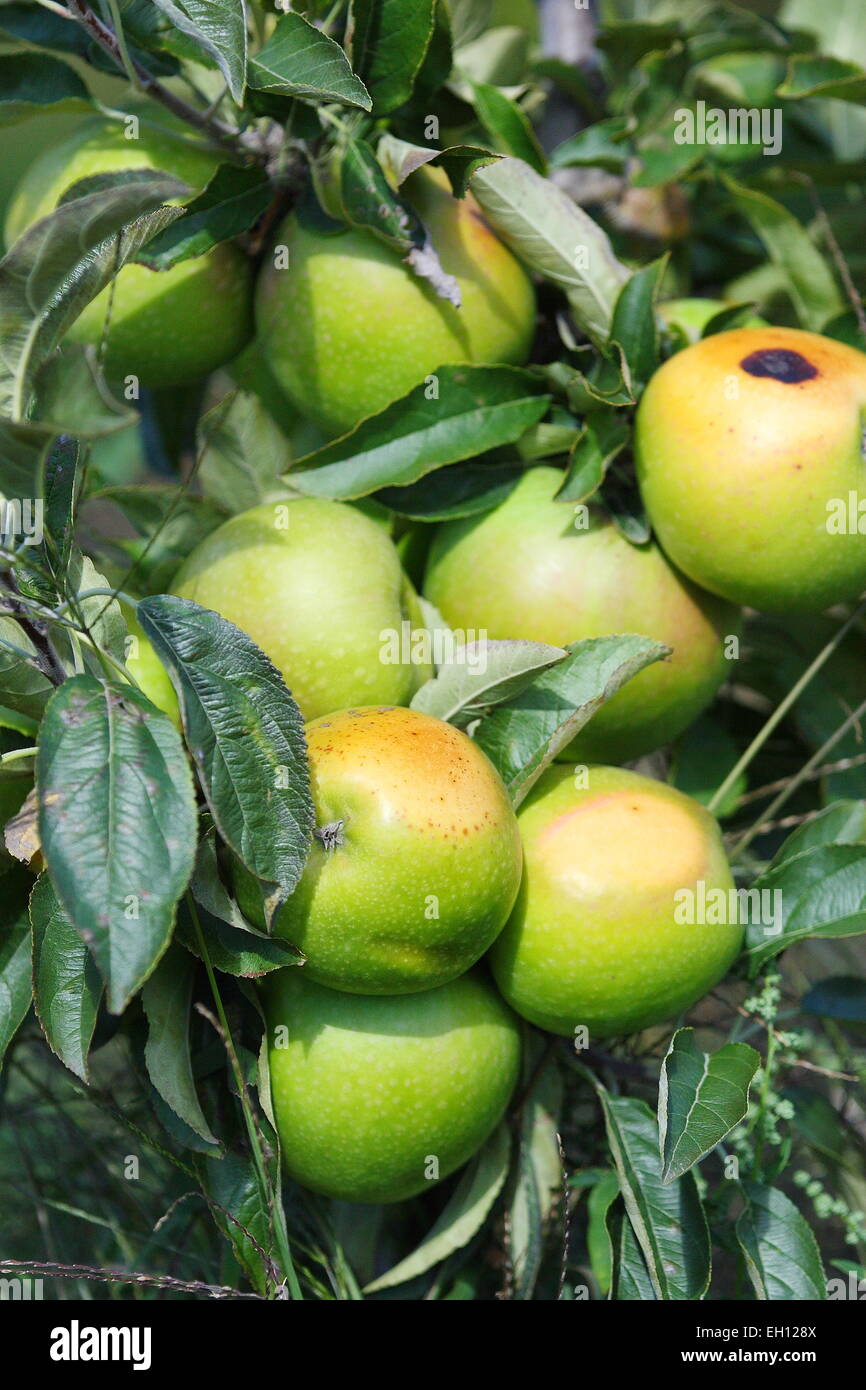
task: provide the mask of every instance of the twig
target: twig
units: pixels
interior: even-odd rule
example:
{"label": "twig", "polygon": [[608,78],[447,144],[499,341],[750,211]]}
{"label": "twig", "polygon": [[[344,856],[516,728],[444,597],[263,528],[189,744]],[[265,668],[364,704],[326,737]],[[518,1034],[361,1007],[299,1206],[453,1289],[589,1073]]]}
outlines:
{"label": "twig", "polygon": [[[209,114],[192,106],[166,87],[135,59],[130,57],[131,70],[141,90],[158,101],[179,118],[207,135],[212,142],[235,153],[251,153],[239,143],[238,132]],[[126,71],[121,46],[113,30],[98,17],[84,0],[69,0],[70,17],[83,26],[97,44],[112,60],[121,71]]]}
{"label": "twig", "polygon": [[[840,772],[851,770],[866,763],[866,752],[822,765],[811,770],[807,776],[802,778],[803,781],[811,781]],[[764,798],[787,787],[792,777],[788,776],[748,792],[741,797],[738,804],[738,810],[750,803]]]}
{"label": "twig", "polygon": [[3,1260],[0,1264],[0,1271],[13,1274],[31,1274],[62,1278],[89,1279],[107,1283],[130,1283],[139,1286],[164,1287],[179,1292],[206,1294],[214,1298],[253,1299],[257,1301],[264,1301],[260,1295],[236,1290],[228,1286],[220,1286],[197,1281],[183,1281],[167,1275],[154,1275],[137,1272],[128,1272],[88,1266],[83,1264],[61,1264],[50,1262]]}

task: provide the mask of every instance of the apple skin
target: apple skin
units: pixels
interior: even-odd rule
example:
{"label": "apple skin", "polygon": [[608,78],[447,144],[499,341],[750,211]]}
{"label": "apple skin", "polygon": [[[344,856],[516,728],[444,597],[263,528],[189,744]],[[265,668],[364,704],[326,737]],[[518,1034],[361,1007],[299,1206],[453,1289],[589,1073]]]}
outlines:
{"label": "apple skin", "polygon": [[485,629],[488,639],[526,639],[561,646],[582,639],[621,633],[639,633],[668,644],[674,655],[639,672],[601,708],[569,746],[565,756],[576,761],[628,761],[660,746],[680,734],[710,701],[730,669],[723,652],[723,637],[739,630],[739,614],[732,606],[700,591],[675,572],[655,544],[637,547],[627,542],[600,509],[589,506],[589,529],[577,531],[573,506],[553,500],[564,474],[544,465],[528,470],[503,503],[490,513],[444,524],[433,539],[423,592],[454,629]]}
{"label": "apple skin", "polygon": [[[343,991],[371,994],[399,994],[432,988],[454,979],[478,960],[501,930],[515,902],[522,872],[522,850],[516,818],[500,777],[482,751],[461,731],[427,714],[397,707],[368,707],[336,713],[308,724],[307,735],[317,827],[342,822],[342,843],[328,850],[316,837],[299,885],[275,916],[273,932],[299,946],[306,956],[305,973],[317,982]],[[251,921],[263,922],[261,889],[238,865],[235,884],[239,905]]]}
{"label": "apple skin", "polygon": [[330,232],[304,225],[292,214],[277,231],[275,244],[289,247],[289,267],[278,271],[268,258],[256,290],[256,326],[273,374],[296,408],[332,435],[344,433],[414,387],[444,363],[523,363],[528,355],[535,325],[535,295],[527,273],[488,227],[471,195],[457,201],[428,171],[418,171],[402,188],[428,228],[445,271],[458,279],[462,301],[460,309],[438,296],[430,284],[412,273],[397,252],[366,230],[350,229]]}
{"label": "apple skin", "polygon": [[[175,386],[199,379],[237,354],[252,334],[252,272],[247,258],[234,244],[222,243],[205,254],[158,273],[136,263],[121,267],[113,286],[107,286],[84,310],[69,330],[68,339],[80,343],[100,345],[110,301],[111,317],[104,362],[107,375],[114,379],[135,375],[145,387]],[[208,182],[220,164],[218,155],[165,129],[141,121],[139,139],[125,139],[122,124],[99,120],[85,123],[70,139],[45,152],[31,165],[9,205],[6,223],[7,244],[15,240],[33,223],[53,211],[67,188],[85,177],[128,169],[158,169],[182,179],[197,192]]]}
{"label": "apple skin", "polygon": [[[411,1198],[456,1170],[478,1150],[499,1123],[518,1078],[520,1061],[520,1025],[485,979],[474,973],[408,998],[346,994],[327,989],[306,978],[306,967],[291,967],[272,974],[265,989],[271,1094],[285,1172],[304,1186],[332,1198],[365,1203],[388,1203]],[[288,1032],[287,1046],[276,1046],[275,1031],[282,1024]],[[429,1178],[431,1158],[438,1160],[438,1175]]]}
{"label": "apple skin", "polygon": [[382,659],[384,631],[400,631],[403,620],[413,623],[413,631],[424,627],[417,596],[402,571],[395,547],[383,527],[354,507],[322,499],[292,498],[262,504],[235,516],[207,536],[186,561],[173,581],[172,592],[216,611],[247,633],[280,670],[306,720],[358,702],[406,703],[433,672],[426,662],[389,663]]}
{"label": "apple skin", "polygon": [[125,666],[134,682],[142,692],[157,708],[166,713],[178,729],[182,728],[178,699],[169,675],[137,621],[128,613],[126,619],[130,637],[135,638],[135,645],[130,644]]}
{"label": "apple skin", "polygon": [[591,1040],[624,1035],[673,1018],[700,998],[722,978],[738,953],[744,932],[740,925],[684,925],[675,921],[675,893],[704,881],[707,891],[734,886],[716,822],[703,807],[676,789],[624,769],[593,766],[588,769],[588,786],[577,787],[574,767],[558,763],[543,774],[518,813],[526,860],[524,881],[511,919],[494,945],[490,958],[497,984],[509,1004],[531,1023],[555,1033],[571,1035],[577,1026],[587,1026]]}
{"label": "apple skin", "polygon": [[829,533],[827,503],[864,490],[863,428],[866,417],[866,355],[842,343],[791,328],[737,329],[705,339],[673,357],[651,378],[637,415],[636,460],[642,495],[657,537],[672,562],[700,586],[735,602],[770,611],[816,611],[857,597],[866,584],[866,535]]}

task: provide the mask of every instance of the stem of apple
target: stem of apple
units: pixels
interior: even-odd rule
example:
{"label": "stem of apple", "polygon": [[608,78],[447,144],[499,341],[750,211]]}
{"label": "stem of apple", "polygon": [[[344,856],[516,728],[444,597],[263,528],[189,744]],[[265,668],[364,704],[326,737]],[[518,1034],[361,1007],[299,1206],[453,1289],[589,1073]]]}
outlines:
{"label": "stem of apple", "polygon": [[856,622],[866,611],[866,599],[858,605],[846,622],[820,652],[777,707],[717,789],[708,804],[708,809],[712,814],[723,801],[774,731]]}

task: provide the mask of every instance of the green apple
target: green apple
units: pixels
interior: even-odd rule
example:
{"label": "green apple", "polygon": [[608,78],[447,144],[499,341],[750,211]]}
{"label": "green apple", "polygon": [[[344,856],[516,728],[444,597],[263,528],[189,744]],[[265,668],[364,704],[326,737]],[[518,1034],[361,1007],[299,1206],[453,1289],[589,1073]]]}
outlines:
{"label": "green apple", "polygon": [[126,620],[129,633],[125,666],[136,685],[153,704],[169,716],[177,727],[181,727],[180,711],[176,693],[167,671],[134,616],[127,614]]}
{"label": "green apple", "polygon": [[256,297],[256,325],[274,376],[297,408],[332,434],[345,432],[418,384],[445,363],[522,363],[528,355],[534,330],[535,304],[531,281],[507,248],[492,233],[471,196],[456,201],[433,172],[421,170],[402,187],[428,229],[445,271],[457,279],[462,300],[460,309],[437,295],[431,284],[413,273],[397,252],[369,231],[345,228],[329,232],[293,214],[278,229],[275,246],[288,248],[288,266],[280,269],[272,257],[260,276]]}
{"label": "green apple", "polygon": [[518,1023],[486,981],[473,973],[409,998],[346,994],[327,989],[306,978],[306,968],[291,967],[272,974],[265,987],[271,1095],[285,1170],[296,1181],[325,1196],[354,1202],[387,1203],[417,1195],[464,1164],[490,1136],[503,1115],[519,1074],[520,1040]]}
{"label": "green apple", "polygon": [[770,611],[816,611],[857,597],[866,585],[866,520],[860,514],[866,474],[862,441],[866,422],[866,355],[836,340],[788,328],[743,328],[705,338],[667,361],[650,381],[639,406],[636,434],[636,461],[643,498],[658,539],[671,561],[696,583],[735,602]]}
{"label": "green apple", "polygon": [[595,766],[588,769],[559,764],[544,772],[518,813],[527,866],[515,910],[490,953],[494,974],[502,994],[517,1012],[540,1027],[566,1036],[585,1026],[590,1040],[629,1033],[672,1018],[692,1005],[723,977],[739,951],[743,934],[739,908],[717,824],[703,807],[676,789],[623,769]]}
{"label": "green apple", "polygon": [[640,672],[600,710],[570,746],[568,756],[578,760],[617,762],[635,758],[675,738],[712,698],[729,669],[723,650],[724,637],[738,630],[739,616],[735,608],[695,588],[672,568],[656,545],[633,546],[598,507],[576,508],[553,500],[564,475],[546,465],[528,470],[504,502],[491,512],[442,525],[432,544],[423,591],[453,629],[484,631],[489,639],[523,639],[563,646],[581,639],[636,632],[671,646],[673,656]]}
{"label": "green apple", "polygon": [[[502,928],[516,899],[522,871],[522,851],[516,819],[501,778],[481,750],[460,730],[426,714],[397,706],[351,709],[316,720],[306,729],[318,833],[298,887],[277,913],[273,931],[303,949],[310,979],[339,990],[370,994],[398,994],[426,989],[451,981],[479,959]],[[263,921],[261,890],[242,868],[236,868],[236,891],[242,911],[257,924]]]}
{"label": "green apple", "polygon": [[[237,354],[252,333],[252,281],[249,260],[234,244],[225,243],[160,273],[136,264],[124,265],[113,282],[87,306],[68,332],[72,341],[100,345],[110,309],[104,364],[109,377],[121,379],[134,374],[145,387],[173,386],[198,379]],[[95,175],[131,169],[158,169],[185,181],[194,192],[203,188],[221,162],[215,153],[166,129],[140,122],[138,138],[125,139],[124,124],[101,119],[83,124],[70,139],[50,149],[33,162],[10,203],[6,223],[7,243],[11,243],[36,221],[51,213],[72,183]]]}
{"label": "green apple", "polygon": [[[658,305],[657,311],[665,325],[682,330],[690,344],[699,341],[705,328],[716,315],[733,306],[723,301],[713,299],[694,297],[668,300]],[[754,314],[749,316],[743,327],[767,327],[766,321]]]}
{"label": "green apple", "polygon": [[175,579],[172,591],[219,613],[247,633],[278,667],[306,718],[313,718],[355,703],[406,703],[433,672],[425,651],[413,638],[424,627],[416,594],[402,570],[394,545],[383,527],[352,506],[321,499],[291,498],[241,512],[208,535],[187,559]]}

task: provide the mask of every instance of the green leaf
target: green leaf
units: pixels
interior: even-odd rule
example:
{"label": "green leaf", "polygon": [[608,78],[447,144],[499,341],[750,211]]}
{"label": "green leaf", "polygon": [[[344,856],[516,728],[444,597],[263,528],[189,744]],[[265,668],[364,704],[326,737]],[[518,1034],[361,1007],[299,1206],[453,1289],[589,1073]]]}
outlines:
{"label": "green leaf", "polygon": [[645,386],[659,365],[660,354],[656,304],[670,256],[665,255],[634,272],[622,287],[616,302],[611,330],[612,339],[619,343],[624,352],[633,389],[637,393]]}
{"label": "green leaf", "polygon": [[612,1296],[615,1301],[655,1301],[658,1297],[633,1227],[622,1204],[618,1204],[614,1209],[614,1238],[616,1246],[616,1258]]}
{"label": "green leaf", "polygon": [[133,557],[132,581],[137,593],[165,592],[181,564],[195,547],[226,518],[226,511],[209,500],[190,492],[186,484],[132,484],[106,487],[92,494],[88,500],[116,506],[127,524],[136,531],[141,539],[126,541],[123,548]]}
{"label": "green leaf", "polygon": [[88,1056],[103,992],[103,985],[95,962],[81,936],[62,907],[47,874],[43,873],[37,880],[30,897],[29,911],[33,938],[33,981],[35,1010],[48,1044],[61,1061],[86,1083],[88,1079]]}
{"label": "green leaf", "polygon": [[259,397],[251,392],[236,391],[222,400],[202,417],[198,426],[199,477],[204,491],[220,506],[233,513],[245,510],[264,500],[280,487],[280,475],[289,463],[291,452],[287,440]]}
{"label": "green leaf", "polygon": [[569,646],[570,658],[534,679],[521,693],[495,709],[481,720],[474,737],[503,777],[515,805],[519,805],[546,768],[596,712],[632,675],[666,654],[668,649],[646,638],[632,635],[589,639]]}
{"label": "green leaf", "polygon": [[505,500],[522,476],[524,466],[517,462],[498,463],[492,460],[488,462],[466,462],[444,467],[408,486],[385,488],[373,494],[374,498],[390,510],[408,518],[431,523],[474,515],[491,510]]}
{"label": "green leaf", "polygon": [[165,200],[177,196],[186,186],[164,176],[129,171],[112,177],[122,181],[73,198],[25,231],[0,264],[0,412],[16,421],[25,417],[39,369],[45,364],[76,317],[147,240],[181,215],[182,209],[162,206]]}
{"label": "green leaf", "polygon": [[192,990],[196,966],[192,956],[178,947],[171,945],[142,990],[142,1003],[148,1023],[148,1038],[145,1050],[145,1061],[149,1077],[158,1093],[177,1116],[207,1143],[218,1145],[203,1112],[196,1092],[190,1052],[189,1031]]}
{"label": "green leaf", "polygon": [[177,902],[192,873],[196,840],[196,810],[192,780],[179,735],[170,720],[130,686],[84,674],[69,678],[51,697],[42,720],[36,769],[39,798],[39,833],[48,872],[63,909],[91,951],[107,987],[109,1010],[119,1014],[153,969],[169,942]]}
{"label": "green leaf", "polygon": [[0,1066],[7,1049],[28,1012],[32,996],[30,949],[30,927],[27,908],[28,893],[32,879],[25,869],[17,867],[3,876],[2,908],[0,908]]}
{"label": "green leaf", "polygon": [[562,191],[521,160],[507,157],[477,170],[471,177],[471,189],[496,233],[531,269],[563,290],[580,329],[599,345],[608,341],[617,296],[631,273],[616,259],[606,233]]}
{"label": "green leaf", "polygon": [[740,1184],[746,1205],[736,1222],[736,1236],[745,1258],[747,1271],[759,1301],[822,1301],[826,1299],[826,1280],[817,1243],[809,1225],[790,1199],[779,1190],[756,1182],[747,1181]]}
{"label": "green leaf", "polygon": [[[298,948],[286,941],[264,935],[251,926],[223,883],[219,870],[214,833],[211,829],[200,842],[190,889],[198,908],[197,916],[213,967],[226,973],[245,978],[255,978],[304,959]],[[185,902],[181,907],[175,936],[193,955],[202,956],[201,944],[190,913]]]}
{"label": "green leaf", "polygon": [[433,375],[438,383],[437,395],[431,397],[429,387],[423,383],[379,413],[361,422],[352,432],[300,460],[287,475],[293,487],[308,495],[351,501],[387,486],[410,484],[438,468],[514,442],[544,414],[550,399],[533,376],[523,370],[504,366],[440,366]]}
{"label": "green leaf", "polygon": [[602,1175],[592,1187],[588,1200],[587,1248],[591,1267],[601,1294],[606,1297],[610,1293],[613,1271],[613,1253],[608,1223],[608,1215],[613,1204],[619,1196],[620,1190],[618,1176],[613,1169]]}
{"label": "green leaf", "polygon": [[736,205],[765,246],[771,261],[784,272],[789,293],[803,328],[820,332],[824,324],[843,310],[844,302],[834,276],[804,227],[788,209],[765,194],[747,188],[724,176],[724,182],[732,194]]}
{"label": "green leaf", "polygon": [[57,111],[70,112],[93,110],[93,104],[86,86],[74,69],[64,62],[44,55],[18,52],[0,56],[0,126],[8,126],[42,113],[47,107]]}
{"label": "green leaf", "polygon": [[799,99],[818,96],[852,102],[861,105],[866,104],[866,72],[859,64],[835,58],[806,54],[793,54],[790,59],[788,71],[785,80],[777,90],[777,95],[789,99]]}
{"label": "green leaf", "polygon": [[546,168],[546,160],[529,120],[520,106],[498,87],[484,83],[472,82],[470,86],[473,105],[481,123],[498,151],[524,161],[539,174],[544,175]]}
{"label": "green leaf", "polygon": [[696,1045],[692,1028],[681,1028],[674,1035],[662,1065],[659,1084],[658,1121],[663,1180],[666,1184],[678,1178],[715,1147],[746,1115],[749,1103],[749,1087],[761,1062],[760,1054],[745,1043],[728,1043],[712,1054],[703,1053]]}
{"label": "green leaf", "polygon": [[[511,1268],[512,1298],[531,1300],[541,1267],[545,1231],[553,1208],[563,1191],[563,1174],[557,1127],[563,1098],[561,1078],[555,1062],[549,1062],[539,1073],[522,1105],[515,1178],[508,1197],[508,1246]],[[534,1039],[530,1064],[536,1064],[544,1046],[540,1039]]]}
{"label": "green leaf", "polygon": [[577,503],[585,501],[596,492],[604,480],[611,465],[631,442],[632,430],[628,419],[621,410],[603,406],[590,414],[571,451],[568,470],[556,495],[556,501]]}
{"label": "green leaf", "polygon": [[219,615],[186,599],[165,595],[142,600],[137,607],[137,619],[171,673],[178,695],[186,736],[207,801],[221,836],[256,877],[280,889],[270,907],[271,912],[292,892],[303,870],[314,822],[302,716],[276,668],[247,635]]}
{"label": "green leaf", "polygon": [[693,1175],[689,1172],[671,1184],[663,1184],[659,1171],[659,1137],[655,1120],[644,1101],[609,1094],[593,1076],[592,1081],[603,1108],[608,1139],[628,1217],[644,1259],[656,1298],[676,1300],[700,1300],[708,1289],[710,1274],[710,1244],[707,1224]]}
{"label": "green leaf", "polygon": [[746,950],[750,977],[754,978],[764,963],[797,941],[813,937],[845,937],[866,932],[866,845],[838,843],[822,845],[785,859],[770,868],[756,880],[751,891],[761,893],[761,901],[775,905],[770,921],[750,921],[746,934]]}
{"label": "green leaf", "polygon": [[510,1144],[507,1126],[500,1125],[465,1172],[430,1232],[412,1254],[365,1287],[364,1293],[372,1293],[401,1284],[422,1274],[467,1244],[482,1226],[505,1183],[509,1164]]}
{"label": "green leaf", "polygon": [[272,202],[273,190],[265,171],[257,167],[242,167],[222,163],[201,193],[184,206],[182,216],[145,246],[134,259],[155,271],[163,271],[185,260],[202,255],[216,245],[240,235],[255,224]]}
{"label": "green leaf", "polygon": [[409,100],[418,74],[424,61],[434,30],[435,0],[352,0],[350,11],[350,56],[353,68],[364,83],[372,99],[372,110],[377,117],[395,110]]}
{"label": "green leaf", "polygon": [[225,79],[232,97],[238,105],[243,106],[247,49],[246,13],[243,0],[154,0],[155,5],[181,32],[194,40],[216,63]]}
{"label": "green leaf", "polygon": [[248,67],[248,84],[257,90],[315,101],[335,101],[370,112],[373,101],[364,85],[352,70],[345,53],[339,45],[296,12],[281,14],[267,43],[250,61]]}
{"label": "green leaf", "polygon": [[255,1290],[261,1294],[282,1283],[274,1231],[274,1223],[284,1219],[277,1207],[280,1201],[278,1183],[273,1184],[273,1207],[269,1206],[270,1198],[264,1196],[252,1159],[227,1152],[223,1157],[202,1156],[196,1159],[196,1166],[212,1217],[218,1228],[230,1243],[236,1258],[248,1276]]}
{"label": "green leaf", "polygon": [[0,705],[36,720],[40,719],[46,704],[55,688],[40,664],[41,659],[29,636],[10,618],[0,615]]}
{"label": "green leaf", "polygon": [[553,169],[572,167],[586,167],[601,168],[614,173],[624,172],[629,156],[629,146],[625,138],[630,128],[630,122],[623,116],[614,116],[590,125],[575,135],[567,138],[553,150],[550,156],[550,164]]}
{"label": "green leaf", "polygon": [[411,699],[411,707],[444,720],[464,725],[472,716],[472,712],[511,699],[532,682],[537,674],[567,659],[568,654],[565,650],[545,644],[521,640],[503,641],[479,641],[453,650],[432,679],[424,684]]}

